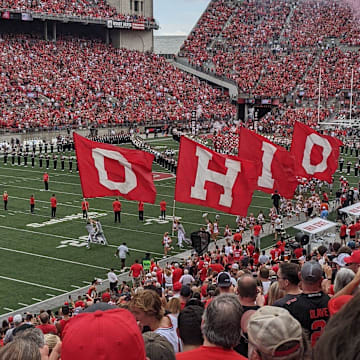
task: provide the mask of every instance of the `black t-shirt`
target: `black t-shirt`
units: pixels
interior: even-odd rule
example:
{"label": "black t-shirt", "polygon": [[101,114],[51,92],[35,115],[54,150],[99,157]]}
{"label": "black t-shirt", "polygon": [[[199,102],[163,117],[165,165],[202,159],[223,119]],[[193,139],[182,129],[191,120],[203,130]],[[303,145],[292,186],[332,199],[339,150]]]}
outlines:
{"label": "black t-shirt", "polygon": [[273,306],[284,307],[285,307],[286,304],[290,304],[291,300],[297,297],[298,295],[291,294],[287,294],[282,298],[274,302]]}
{"label": "black t-shirt", "polygon": [[329,318],[328,301],[330,300],[329,296],[320,291],[316,293],[306,294],[301,294],[288,301],[283,307],[289,311],[293,317],[298,320],[309,336],[312,345],[313,347],[320,336]]}
{"label": "black t-shirt", "polygon": [[[241,338],[241,342],[235,347],[234,348],[235,351],[240,354],[247,358],[248,356],[248,338],[247,333],[243,333],[242,337]],[[244,314],[246,311],[253,310],[257,310],[261,307],[259,306],[256,305],[252,306],[242,306]]]}

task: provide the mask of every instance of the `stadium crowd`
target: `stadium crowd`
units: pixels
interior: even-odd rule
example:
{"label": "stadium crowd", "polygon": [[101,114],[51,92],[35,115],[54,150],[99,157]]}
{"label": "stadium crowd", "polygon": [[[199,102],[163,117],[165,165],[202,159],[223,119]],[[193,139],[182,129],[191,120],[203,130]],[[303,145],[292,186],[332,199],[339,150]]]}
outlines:
{"label": "stadium crowd", "polygon": [[3,9],[35,13],[39,13],[53,15],[65,15],[72,16],[109,19],[109,18],[128,22],[145,23],[154,23],[154,18],[146,18],[140,15],[135,14],[131,15],[122,14],[117,11],[115,7],[111,6],[104,0],[78,0],[69,2],[64,0],[53,1],[35,0],[30,1],[20,0],[0,0],[0,8]]}
{"label": "stadium crowd", "polygon": [[351,73],[354,68],[354,89],[360,89],[359,54],[359,30],[351,9],[348,5],[331,0],[315,1],[298,1],[291,4],[283,0],[269,1],[245,1],[238,5],[232,0],[212,1],[180,50],[179,57],[187,58],[191,65],[236,82],[241,92],[254,95],[283,97],[294,92],[301,98],[310,99],[317,99],[319,72],[322,71],[322,95],[325,101],[338,96],[343,89],[350,89]]}
{"label": "stadium crowd", "polygon": [[2,100],[0,106],[1,110],[0,127],[10,129],[59,128],[96,125],[100,126],[126,124],[141,124],[161,122],[173,122],[190,118],[193,110],[200,106],[202,110],[201,117],[206,120],[219,118],[230,119],[235,118],[235,107],[228,102],[227,98],[221,91],[210,86],[191,75],[178,70],[164,59],[154,54],[144,54],[123,49],[114,49],[96,41],[74,39],[51,42],[35,39],[25,35],[9,36],[4,35],[0,44],[0,61],[3,75],[0,79],[0,87]]}

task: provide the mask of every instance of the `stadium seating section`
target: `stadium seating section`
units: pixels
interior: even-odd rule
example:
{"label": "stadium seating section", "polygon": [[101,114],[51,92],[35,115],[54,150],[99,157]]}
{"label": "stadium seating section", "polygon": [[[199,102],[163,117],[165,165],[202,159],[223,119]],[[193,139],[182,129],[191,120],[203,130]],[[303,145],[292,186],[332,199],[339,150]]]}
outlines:
{"label": "stadium seating section", "polygon": [[101,18],[105,19],[110,18],[119,20],[142,22],[148,21],[152,22],[155,20],[137,15],[127,15],[118,13],[116,9],[108,4],[105,0],[76,0],[72,1],[64,0],[51,1],[47,0],[34,0],[30,1],[24,0],[0,0],[0,8],[9,10],[24,11],[34,13],[39,13],[53,15],[74,16],[96,18]]}

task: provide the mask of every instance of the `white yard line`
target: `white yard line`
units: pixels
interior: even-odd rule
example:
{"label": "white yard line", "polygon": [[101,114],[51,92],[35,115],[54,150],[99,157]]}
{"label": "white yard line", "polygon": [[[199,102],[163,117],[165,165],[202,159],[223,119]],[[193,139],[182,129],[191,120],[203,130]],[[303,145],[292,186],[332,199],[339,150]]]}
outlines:
{"label": "white yard line", "polygon": [[28,304],[27,304],[19,302],[18,304],[25,307],[30,305]]}
{"label": "white yard line", "polygon": [[64,259],[47,256],[39,254],[32,253],[24,251],[17,250],[8,248],[0,247],[0,250],[23,254],[25,255],[37,257],[62,262],[88,267],[100,269],[105,270],[109,269],[106,267],[102,267],[94,265],[78,262]]}
{"label": "white yard line", "polygon": [[[42,288],[44,288],[57,291],[60,292],[66,293],[67,291],[65,290],[52,287],[35,283],[22,280],[13,278],[7,277],[0,275],[0,278],[3,279],[7,280],[21,283],[25,284]],[[37,300],[40,301],[42,300]]]}

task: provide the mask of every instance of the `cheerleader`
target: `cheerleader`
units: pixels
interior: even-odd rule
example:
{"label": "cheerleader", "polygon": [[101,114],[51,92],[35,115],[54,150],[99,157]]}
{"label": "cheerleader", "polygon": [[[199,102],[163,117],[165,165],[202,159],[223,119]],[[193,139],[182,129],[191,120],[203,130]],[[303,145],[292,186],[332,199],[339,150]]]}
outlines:
{"label": "cheerleader", "polygon": [[230,229],[228,224],[226,224],[224,231],[224,238],[226,239],[232,236],[232,230]]}
{"label": "cheerleader", "polygon": [[249,225],[249,227],[252,234],[253,232],[253,228],[255,224],[255,218],[253,214],[254,213],[250,213],[248,221]]}
{"label": "cheerleader", "polygon": [[219,228],[217,219],[216,219],[213,224],[213,232],[212,237],[216,244],[217,237],[219,234]]}
{"label": "cheerleader", "polygon": [[265,223],[265,218],[262,210],[261,210],[258,215],[257,220],[258,222],[261,226],[262,231],[264,232],[264,230],[263,226]]}
{"label": "cheerleader", "polygon": [[168,251],[171,250],[171,245],[172,241],[171,237],[170,237],[168,232],[165,232],[164,234],[162,243],[164,248],[164,254],[163,258],[166,258],[168,254]]}

